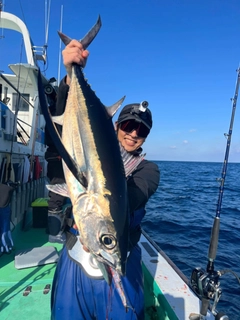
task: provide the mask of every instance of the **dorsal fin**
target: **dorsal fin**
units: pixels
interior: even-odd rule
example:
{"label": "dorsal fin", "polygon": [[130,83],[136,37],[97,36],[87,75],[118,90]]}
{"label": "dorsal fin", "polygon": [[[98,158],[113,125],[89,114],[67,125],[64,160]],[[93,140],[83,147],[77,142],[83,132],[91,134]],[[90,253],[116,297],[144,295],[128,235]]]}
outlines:
{"label": "dorsal fin", "polygon": [[112,118],[115,114],[122,104],[126,96],[122,97],[121,99],[111,106],[107,107],[105,106],[107,112],[110,117]]}

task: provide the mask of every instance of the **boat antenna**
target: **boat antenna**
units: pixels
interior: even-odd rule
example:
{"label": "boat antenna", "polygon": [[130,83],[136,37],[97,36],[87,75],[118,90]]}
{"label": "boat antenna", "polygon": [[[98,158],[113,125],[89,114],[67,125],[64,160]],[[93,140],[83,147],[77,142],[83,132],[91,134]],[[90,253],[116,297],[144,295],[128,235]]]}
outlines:
{"label": "boat antenna", "polygon": [[[217,251],[220,227],[220,217],[224,187],[225,180],[227,169],[230,147],[237,101],[240,82],[240,67],[237,70],[237,78],[235,90],[234,98],[232,98],[232,111],[229,130],[228,133],[224,134],[227,139],[225,154],[223,165],[222,169],[221,178],[218,179],[220,183],[219,190],[216,212],[213,224],[211,235],[209,248],[208,255],[208,261],[207,266],[205,271],[200,268],[195,268],[192,273],[191,278],[191,286],[194,291],[200,298],[202,302],[201,306],[200,315],[192,314],[189,319],[200,320],[205,319],[208,309],[211,308],[211,310],[216,319],[223,320],[229,319],[225,314],[220,312],[217,314],[216,307],[222,293],[220,286],[219,277],[231,270],[215,271],[214,268],[214,261],[216,257]],[[214,300],[213,304],[214,305],[210,306],[210,299]],[[233,274],[238,280],[240,283],[238,276],[233,272]]]}
{"label": "boat antenna", "polygon": [[[0,19],[1,17],[1,12],[3,11],[4,5],[4,0],[3,1],[3,2],[0,0]],[[2,34],[0,35],[0,39],[4,38],[3,29],[4,28],[0,28],[2,29],[2,33],[1,31]]]}
{"label": "boat antenna", "polygon": [[50,14],[51,0],[49,0],[48,7],[47,4],[48,0],[45,0],[45,43],[47,47],[48,39],[49,23],[50,18]]}
{"label": "boat antenna", "polygon": [[[62,41],[60,37],[59,42],[60,40],[59,45],[59,54],[58,69],[58,86],[60,82],[60,76],[61,60],[61,51]],[[60,26],[60,32],[62,32],[62,28],[63,12],[63,5],[61,5],[61,11]]]}

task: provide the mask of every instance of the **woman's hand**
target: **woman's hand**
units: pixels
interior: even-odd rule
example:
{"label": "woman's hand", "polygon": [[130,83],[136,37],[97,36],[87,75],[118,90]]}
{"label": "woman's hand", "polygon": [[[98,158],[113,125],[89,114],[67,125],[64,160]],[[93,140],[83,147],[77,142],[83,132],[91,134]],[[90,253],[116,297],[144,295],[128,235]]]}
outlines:
{"label": "woman's hand", "polygon": [[84,49],[79,41],[75,40],[72,40],[65,48],[62,52],[63,59],[63,63],[66,69],[67,73],[66,83],[69,85],[71,81],[72,65],[73,63],[77,63],[83,67],[85,67],[89,53],[89,51]]}

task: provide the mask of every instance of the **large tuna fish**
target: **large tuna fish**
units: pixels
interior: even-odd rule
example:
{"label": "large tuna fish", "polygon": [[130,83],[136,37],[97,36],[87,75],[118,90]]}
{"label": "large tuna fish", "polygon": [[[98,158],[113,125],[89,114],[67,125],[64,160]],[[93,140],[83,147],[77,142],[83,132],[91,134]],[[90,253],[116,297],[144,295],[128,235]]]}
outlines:
{"label": "large tuna fish", "polygon": [[[63,165],[68,194],[72,202],[74,218],[80,233],[81,241],[101,264],[110,266],[121,275],[125,275],[125,266],[127,257],[128,237],[128,223],[127,194],[125,174],[119,146],[112,120],[113,115],[121,104],[124,98],[111,107],[105,107],[91,88],[84,77],[81,66],[75,64],[72,68],[71,82],[65,112],[61,117],[54,118],[54,122],[62,125],[62,143],[57,135],[49,118],[49,114],[45,109],[44,113],[50,134],[54,140],[59,152],[63,159]],[[101,26],[100,17],[96,24],[88,34],[80,41],[85,49],[91,43]],[[52,185],[51,190],[65,195],[64,188]],[[72,40],[60,33],[60,36],[66,45]],[[40,95],[40,104],[44,105],[44,99]]]}

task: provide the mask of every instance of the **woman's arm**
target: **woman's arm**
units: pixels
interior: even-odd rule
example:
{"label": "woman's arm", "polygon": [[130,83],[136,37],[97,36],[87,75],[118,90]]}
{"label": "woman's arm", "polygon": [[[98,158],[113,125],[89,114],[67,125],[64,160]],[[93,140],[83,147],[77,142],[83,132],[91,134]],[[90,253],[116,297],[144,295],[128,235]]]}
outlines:
{"label": "woman's arm", "polygon": [[154,163],[150,161],[144,160],[139,164],[137,169],[133,172],[132,176],[129,178],[127,183],[128,187],[128,196],[129,200],[130,212],[134,211],[145,206],[150,197],[154,194],[158,187],[160,179],[160,172],[158,166]]}

